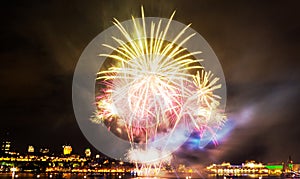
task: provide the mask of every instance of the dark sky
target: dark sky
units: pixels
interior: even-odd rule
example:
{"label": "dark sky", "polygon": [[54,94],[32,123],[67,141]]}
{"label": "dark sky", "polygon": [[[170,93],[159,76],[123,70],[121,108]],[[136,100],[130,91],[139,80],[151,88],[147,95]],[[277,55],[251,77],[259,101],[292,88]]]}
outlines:
{"label": "dark sky", "polygon": [[129,19],[131,14],[139,17],[140,11],[140,5],[144,5],[146,16],[169,17],[173,10],[177,11],[174,19],[186,24],[192,23],[191,27],[201,34],[208,42],[214,50],[223,68],[227,85],[227,105],[226,109],[228,117],[233,124],[232,130],[220,143],[217,147],[211,147],[203,151],[191,151],[191,149],[181,149],[178,156],[196,162],[226,161],[241,162],[247,159],[253,159],[265,162],[276,161],[287,161],[289,154],[296,162],[300,162],[300,110],[299,105],[300,97],[299,93],[300,89],[300,22],[299,1],[264,1],[228,0],[224,1],[208,0],[197,0],[127,1],[73,1],[61,0],[57,1],[5,1],[1,3],[0,54],[1,63],[0,68],[1,81],[0,86],[1,111],[0,130],[1,138],[7,131],[17,151],[24,152],[29,144],[39,147],[48,147],[53,151],[61,151],[61,145],[68,143],[72,145],[76,153],[83,153],[84,147],[91,147],[80,131],[73,113],[72,102],[72,80],[75,67],[81,53],[91,40],[110,25],[114,16],[121,21]]}

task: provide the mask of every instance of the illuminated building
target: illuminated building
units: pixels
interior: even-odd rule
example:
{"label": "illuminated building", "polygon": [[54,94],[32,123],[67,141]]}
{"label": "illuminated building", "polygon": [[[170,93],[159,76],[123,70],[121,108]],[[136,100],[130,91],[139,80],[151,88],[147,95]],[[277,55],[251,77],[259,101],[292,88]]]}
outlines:
{"label": "illuminated building", "polygon": [[66,155],[70,155],[72,151],[72,147],[69,145],[64,145],[63,148],[63,154]]}
{"label": "illuminated building", "polygon": [[266,165],[266,167],[268,170],[269,175],[276,176],[274,175],[279,175],[283,172],[284,166],[283,168],[283,164],[270,164]]}
{"label": "illuminated building", "polygon": [[1,150],[2,152],[7,154],[7,152],[8,154],[11,148],[11,142],[9,141],[3,141],[1,146]]}
{"label": "illuminated building", "polygon": [[289,158],[287,162],[286,161],[285,170],[286,172],[290,172],[293,171],[293,162],[291,156],[289,156]]}
{"label": "illuminated building", "polygon": [[225,176],[229,175],[234,176],[255,175],[268,175],[268,168],[264,167],[266,166],[260,163],[256,163],[253,161],[249,161],[251,162],[246,162],[245,164],[239,165],[231,165],[230,163],[214,164],[211,165],[206,168],[207,169],[209,173],[221,176]]}
{"label": "illuminated building", "polygon": [[88,147],[86,150],[85,148],[85,155],[87,158],[91,157],[91,151]]}
{"label": "illuminated building", "polygon": [[28,153],[34,153],[34,147],[30,145],[28,147]]}
{"label": "illuminated building", "polygon": [[50,150],[47,148],[41,148],[40,151],[41,154],[49,154]]}

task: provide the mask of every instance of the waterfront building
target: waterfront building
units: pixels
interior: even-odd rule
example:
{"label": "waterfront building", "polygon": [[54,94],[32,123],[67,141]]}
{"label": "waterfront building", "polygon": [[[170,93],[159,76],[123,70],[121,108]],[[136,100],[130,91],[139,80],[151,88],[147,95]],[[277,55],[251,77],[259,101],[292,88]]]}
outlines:
{"label": "waterfront building", "polygon": [[70,155],[72,151],[72,147],[69,145],[63,145],[63,154],[66,155]]}
{"label": "waterfront building", "polygon": [[11,142],[7,140],[6,140],[2,142],[1,149],[2,153],[8,154],[10,152],[11,148]]}
{"label": "waterfront building", "polygon": [[34,147],[31,145],[29,145],[28,148],[28,154],[30,154],[34,153]]}
{"label": "waterfront building", "polygon": [[284,170],[284,164],[282,163],[270,163],[265,166],[268,170],[268,174],[274,176],[278,176],[282,174]]}
{"label": "waterfront building", "polygon": [[209,166],[206,168],[210,174],[213,174],[221,176],[228,176],[226,175],[233,176],[241,176],[250,174],[254,174],[267,175],[268,173],[268,169],[261,163],[257,163],[254,161],[246,161],[246,162],[240,165],[233,165],[227,162],[228,163],[217,164],[213,164]]}
{"label": "waterfront building", "polygon": [[91,156],[91,152],[90,148],[86,148],[88,149],[85,149],[85,156],[88,158],[92,157]]}
{"label": "waterfront building", "polygon": [[48,155],[50,152],[51,151],[47,148],[40,148],[40,151],[39,151],[41,155]]}

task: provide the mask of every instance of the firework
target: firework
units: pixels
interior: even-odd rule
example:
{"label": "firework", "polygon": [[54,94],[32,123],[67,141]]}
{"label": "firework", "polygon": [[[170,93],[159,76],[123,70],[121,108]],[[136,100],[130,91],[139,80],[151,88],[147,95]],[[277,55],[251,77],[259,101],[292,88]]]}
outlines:
{"label": "firework", "polygon": [[[199,51],[190,51],[182,46],[196,34],[187,34],[186,31],[190,25],[187,26],[178,33],[172,41],[167,40],[166,36],[170,31],[169,26],[175,13],[172,14],[164,29],[160,21],[157,23],[151,23],[150,27],[146,26],[143,8],[141,8],[142,19],[139,21],[132,17],[134,32],[128,32],[118,20],[114,19],[114,24],[118,29],[126,40],[112,36],[112,38],[117,45],[103,44],[103,47],[110,49],[114,52],[106,55],[105,53],[98,55],[105,58],[110,62],[111,66],[98,72],[97,80],[101,86],[101,90],[97,99],[97,110],[93,118],[93,122],[102,123],[115,129],[115,133],[127,140],[132,144],[130,149],[127,153],[127,157],[131,160],[141,164],[147,168],[159,168],[165,162],[170,161],[170,155],[166,146],[172,142],[170,136],[175,135],[177,127],[184,125],[187,129],[199,131],[201,137],[208,135],[215,136],[215,131],[222,127],[226,119],[225,115],[219,110],[220,100],[222,98],[213,92],[222,87],[218,82],[219,78],[214,76],[210,71],[206,72],[201,63],[204,59],[198,59],[194,56],[203,52]],[[163,140],[167,142],[162,146],[154,146],[156,140]]]}

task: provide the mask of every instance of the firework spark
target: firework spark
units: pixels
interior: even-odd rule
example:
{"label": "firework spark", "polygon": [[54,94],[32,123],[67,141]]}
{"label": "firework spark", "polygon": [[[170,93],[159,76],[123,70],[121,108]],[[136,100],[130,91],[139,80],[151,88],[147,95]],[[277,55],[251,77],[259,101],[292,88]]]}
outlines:
{"label": "firework spark", "polygon": [[[210,71],[207,73],[200,63],[204,59],[198,59],[194,56],[203,52],[195,51],[190,52],[182,46],[192,38],[195,34],[187,34],[186,31],[190,25],[182,29],[172,41],[165,40],[166,34],[170,32],[169,27],[175,13],[172,14],[164,29],[160,21],[157,23],[151,23],[150,28],[146,26],[143,8],[141,8],[142,17],[140,21],[132,17],[134,32],[128,32],[117,19],[114,19],[114,24],[122,34],[126,41],[113,36],[112,39],[119,45],[115,46],[107,44],[103,44],[104,47],[110,49],[114,52],[110,54],[99,54],[114,64],[107,69],[100,71],[97,79],[100,83],[103,90],[98,97],[97,102],[97,110],[95,116],[94,121],[101,121],[110,126],[113,120],[119,131],[126,133],[128,139],[132,144],[132,149],[129,150],[127,157],[132,160],[143,164],[143,166],[158,167],[165,161],[170,160],[165,154],[167,149],[163,145],[159,149],[151,147],[151,142],[155,141],[159,135],[168,136],[174,132],[179,123],[184,122],[187,128],[199,131],[201,137],[209,134],[215,137],[215,131],[221,127],[226,119],[225,115],[218,109],[221,97],[215,94],[214,91],[222,87],[218,82],[219,78],[215,77]],[[141,143],[146,144],[141,148],[136,147],[135,143]],[[140,160],[146,157],[151,157],[147,160]]]}

